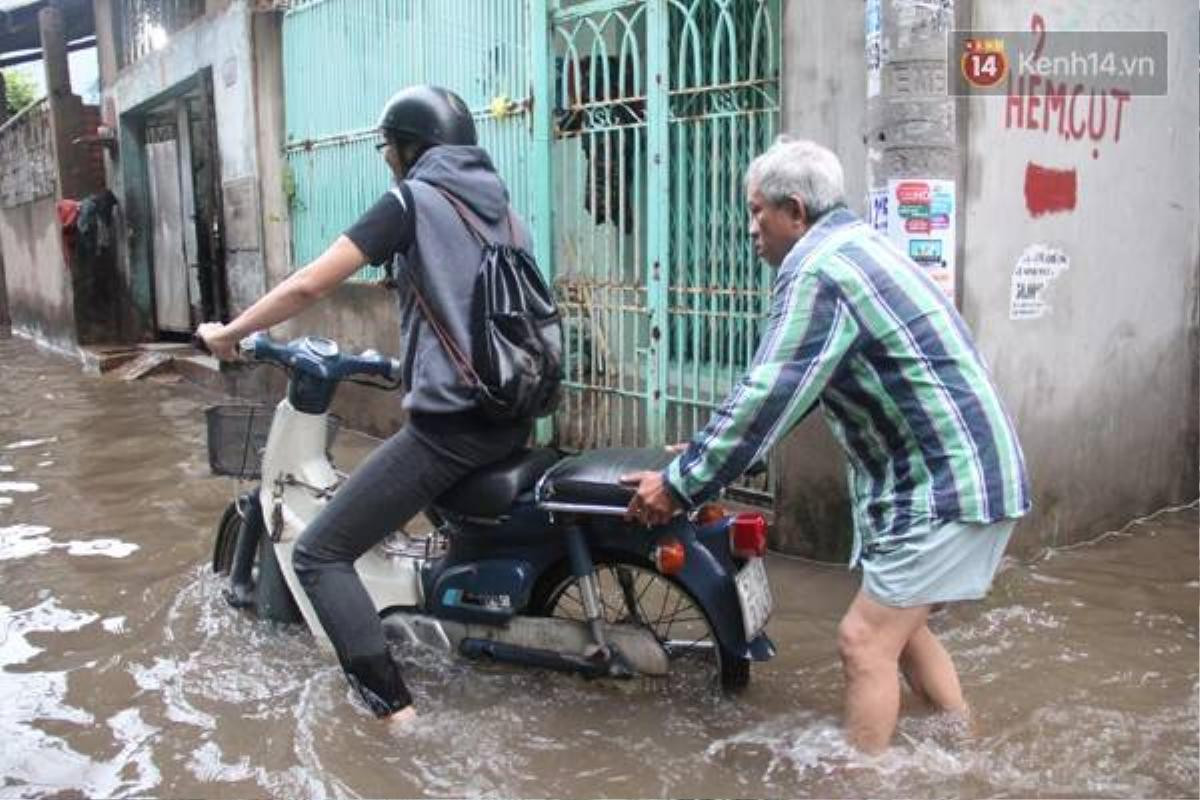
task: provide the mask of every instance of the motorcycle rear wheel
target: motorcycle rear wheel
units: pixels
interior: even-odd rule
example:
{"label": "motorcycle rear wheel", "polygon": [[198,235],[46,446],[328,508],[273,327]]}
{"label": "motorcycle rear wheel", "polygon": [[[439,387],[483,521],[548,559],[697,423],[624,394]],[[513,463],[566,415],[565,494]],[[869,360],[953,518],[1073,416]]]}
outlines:
{"label": "motorcycle rear wheel", "polygon": [[[714,632],[714,627],[702,608],[682,585],[656,571],[647,563],[638,562],[625,555],[597,555],[595,566],[603,619],[610,624],[634,624],[650,629],[668,654],[671,676],[687,678],[694,675],[727,691],[744,688],[750,680],[750,662],[722,647]],[[536,589],[530,603],[532,614],[585,622],[582,590],[578,580],[565,566],[550,576]]]}

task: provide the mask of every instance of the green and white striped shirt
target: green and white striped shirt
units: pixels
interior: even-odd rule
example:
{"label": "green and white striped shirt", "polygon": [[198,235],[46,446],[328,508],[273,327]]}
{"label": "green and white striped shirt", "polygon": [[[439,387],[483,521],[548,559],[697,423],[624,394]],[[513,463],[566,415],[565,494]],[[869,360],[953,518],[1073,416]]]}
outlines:
{"label": "green and white striped shirt", "polygon": [[776,275],[766,331],[750,368],[684,453],[667,467],[663,476],[677,495],[691,506],[703,501],[743,474],[820,402],[830,425],[847,454],[856,539],[859,546],[917,528],[950,521],[987,523],[1023,515],[1030,508],[1030,489],[1020,445],[983,360],[959,314],[925,273],[886,239],[842,207],[825,214],[793,247]]}

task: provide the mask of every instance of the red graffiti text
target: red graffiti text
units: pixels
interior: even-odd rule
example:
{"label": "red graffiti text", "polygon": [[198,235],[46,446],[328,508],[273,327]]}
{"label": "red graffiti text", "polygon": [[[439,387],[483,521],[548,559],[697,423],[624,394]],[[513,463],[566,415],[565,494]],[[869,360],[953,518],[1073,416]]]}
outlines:
{"label": "red graffiti text", "polygon": [[1005,127],[1011,129],[1039,130],[1069,140],[1089,139],[1099,142],[1107,139],[1115,143],[1119,142],[1125,106],[1131,99],[1130,93],[1117,88],[1097,89],[1078,84],[1068,88],[1068,84],[1052,82],[1035,75],[1014,77],[1009,75]]}

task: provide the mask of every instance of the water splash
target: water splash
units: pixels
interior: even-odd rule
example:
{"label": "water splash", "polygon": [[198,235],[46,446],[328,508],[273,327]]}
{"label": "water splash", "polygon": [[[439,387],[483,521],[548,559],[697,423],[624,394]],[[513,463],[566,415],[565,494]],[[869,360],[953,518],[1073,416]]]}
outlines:
{"label": "water splash", "polygon": [[4,449],[8,450],[27,449],[50,443],[56,443],[59,437],[49,437],[47,438],[31,439],[21,440],[5,445]]}
{"label": "water splash", "polygon": [[103,556],[111,558],[124,558],[139,550],[139,545],[108,538],[85,540],[68,542],[65,546],[68,554],[74,556]]}
{"label": "water splash", "polygon": [[89,540],[75,540],[64,543],[56,542],[46,535],[52,531],[48,526],[19,524],[0,528],[0,561],[26,558],[56,550],[63,550],[70,556],[103,556],[111,558],[124,558],[139,550],[139,545],[109,538]]}
{"label": "water splash", "polygon": [[49,537],[45,536],[51,529],[45,526],[24,524],[0,527],[0,561],[25,558],[52,550],[56,545]]}

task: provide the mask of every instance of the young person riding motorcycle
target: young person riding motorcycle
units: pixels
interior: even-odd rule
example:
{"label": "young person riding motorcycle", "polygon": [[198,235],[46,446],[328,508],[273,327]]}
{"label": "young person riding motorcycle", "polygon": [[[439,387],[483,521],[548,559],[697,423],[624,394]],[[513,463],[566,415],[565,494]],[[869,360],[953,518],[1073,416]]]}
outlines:
{"label": "young person riding motorcycle", "polygon": [[353,473],[301,536],[294,550],[294,569],[335,649],[344,672],[372,713],[400,723],[415,715],[412,698],[388,649],[381,624],[353,562],[467,474],[513,453],[527,441],[532,422],[497,423],[486,418],[418,303],[414,287],[460,351],[470,353],[471,294],[483,252],[447,193],[460,203],[492,240],[530,246],[526,225],[510,211],[508,191],[484,149],[478,147],[474,122],[462,98],[444,88],[424,85],[403,88],[386,103],[378,124],[384,141],[378,146],[394,176],[393,186],[319,257],[283,281],[228,324],[204,323],[196,331],[213,353],[223,359],[235,359],[238,340],[291,318],[329,293],[364,265],[393,262],[400,298],[407,425],[377,448]]}

